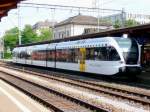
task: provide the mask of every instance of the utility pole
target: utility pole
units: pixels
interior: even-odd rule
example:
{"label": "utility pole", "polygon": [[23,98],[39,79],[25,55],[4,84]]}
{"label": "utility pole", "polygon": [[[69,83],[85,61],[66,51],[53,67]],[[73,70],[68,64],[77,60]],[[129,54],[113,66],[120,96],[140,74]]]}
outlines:
{"label": "utility pole", "polygon": [[98,10],[97,23],[98,21],[98,33],[99,31],[99,16],[100,18],[99,12],[100,14],[99,5],[99,0],[97,3],[97,0],[94,1],[96,2],[95,5],[97,7],[94,7],[98,9]]}
{"label": "utility pole", "polygon": [[21,42],[21,23],[20,10],[20,6],[18,6],[18,29],[19,29],[18,33],[19,45],[23,44]]}
{"label": "utility pole", "polygon": [[121,13],[121,17],[122,21],[121,19],[122,23],[122,27],[125,27],[126,16],[125,9],[123,8]]}
{"label": "utility pole", "polygon": [[2,55],[3,60],[4,59],[5,53],[5,48],[4,37],[2,37],[3,50]]}
{"label": "utility pole", "polygon": [[93,0],[92,4],[92,8],[98,9],[97,10],[97,14],[98,12],[97,19],[98,31],[99,33],[100,29],[100,19],[99,21],[100,17],[100,5],[99,0]]}
{"label": "utility pole", "polygon": [[[4,37],[3,35],[0,39],[0,59],[4,59],[5,46],[4,45]],[[1,33],[1,32],[0,31],[0,33]]]}
{"label": "utility pole", "polygon": [[55,19],[55,8],[52,8],[51,11],[51,16],[52,20],[51,18],[52,24],[52,33],[53,35],[52,39],[56,38],[54,36],[55,36],[54,31]]}

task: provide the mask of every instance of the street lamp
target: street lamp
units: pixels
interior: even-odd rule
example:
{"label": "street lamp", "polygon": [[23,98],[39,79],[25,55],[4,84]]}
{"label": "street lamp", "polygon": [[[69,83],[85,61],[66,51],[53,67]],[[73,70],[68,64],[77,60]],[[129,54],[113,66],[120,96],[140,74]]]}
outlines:
{"label": "street lamp", "polygon": [[20,29],[21,25],[20,27],[21,23],[20,12],[20,6],[18,6],[18,29],[19,29],[18,33],[19,45],[21,45],[21,30],[20,32],[21,27]]}

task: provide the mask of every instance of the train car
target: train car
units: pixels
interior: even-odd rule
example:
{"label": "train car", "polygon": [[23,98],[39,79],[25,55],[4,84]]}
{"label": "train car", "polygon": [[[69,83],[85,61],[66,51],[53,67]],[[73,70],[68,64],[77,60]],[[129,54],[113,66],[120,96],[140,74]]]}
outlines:
{"label": "train car", "polygon": [[[114,75],[116,74],[129,72],[137,74],[141,71],[140,58],[141,60],[141,51],[140,46],[135,40],[131,38],[115,37],[105,37],[103,38],[84,39],[80,40],[72,41],[55,43],[36,45],[20,47],[16,47],[13,51],[13,58],[14,62],[19,63],[27,64],[36,66],[40,66],[49,67],[68,70],[83,72],[90,73],[94,73],[104,75]],[[28,62],[29,60],[30,58],[30,63]]]}

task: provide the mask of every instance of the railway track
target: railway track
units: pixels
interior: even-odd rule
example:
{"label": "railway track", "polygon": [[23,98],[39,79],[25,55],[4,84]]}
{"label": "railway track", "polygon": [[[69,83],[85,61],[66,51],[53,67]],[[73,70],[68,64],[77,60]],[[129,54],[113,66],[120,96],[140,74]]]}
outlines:
{"label": "railway track", "polygon": [[[128,90],[122,88],[112,87],[114,86],[109,86],[104,84],[102,85],[94,83],[94,82],[82,80],[71,78],[73,79],[68,79],[60,77],[52,76],[45,74],[38,73],[34,71],[34,72],[30,70],[31,71],[23,69],[25,70],[22,71],[30,74],[33,74],[40,77],[40,78],[44,78],[44,80],[54,80],[58,82],[64,83],[69,85],[82,88],[87,89],[90,91],[98,93],[102,93],[117,97],[118,98],[126,99],[130,101],[131,102],[139,103],[143,105],[148,105],[146,106],[150,107],[150,94],[148,92],[146,93],[143,92],[137,93],[137,91],[133,91],[132,89]],[[18,68],[7,67],[9,68],[21,71],[23,70]]]}
{"label": "railway track", "polygon": [[66,95],[57,91],[56,91],[53,89],[48,88],[32,82],[15,76],[7,73],[1,72],[1,74],[0,78],[4,81],[8,83],[13,86],[22,91],[26,94],[37,100],[39,102],[48,107],[57,112],[89,112],[93,111],[100,112],[106,112],[110,111],[110,110],[102,108],[102,107],[95,106],[93,105],[76,98],[71,97],[73,96]]}
{"label": "railway track", "polygon": [[[75,86],[77,86],[92,90],[93,91],[99,92],[103,92],[111,95],[116,95],[116,96],[124,98],[125,96],[130,100],[134,100],[141,103],[146,104],[146,103],[150,104],[150,93],[145,93],[143,92],[137,93],[137,91],[122,89],[124,88],[117,88],[113,86],[109,86],[104,84],[96,84],[96,83],[84,80],[74,79],[76,78],[68,79],[66,81],[66,78],[56,77],[56,76],[52,76],[42,73],[43,74],[36,72],[34,72],[30,70],[30,71],[28,70],[15,68],[11,68],[13,69],[21,71],[28,73],[31,73],[37,76],[44,77],[50,79],[55,80],[59,82],[65,83]],[[63,74],[57,73],[57,76],[62,75]],[[113,91],[108,91],[111,90]],[[129,95],[132,94],[131,96]],[[55,73],[56,75],[56,72]]]}

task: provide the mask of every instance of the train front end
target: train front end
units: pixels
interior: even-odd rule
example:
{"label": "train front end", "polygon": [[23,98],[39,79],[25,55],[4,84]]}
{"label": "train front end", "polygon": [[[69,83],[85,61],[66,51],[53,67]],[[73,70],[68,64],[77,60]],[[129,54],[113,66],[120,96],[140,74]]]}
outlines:
{"label": "train front end", "polygon": [[132,73],[132,75],[136,75],[141,73],[141,63],[140,65],[141,60],[140,62],[141,56],[141,48],[139,44],[138,45],[137,41],[131,38],[115,38],[116,41],[119,46],[121,54],[122,54],[122,58],[123,60],[121,61],[122,65],[123,66],[119,68],[119,72],[122,73]]}

